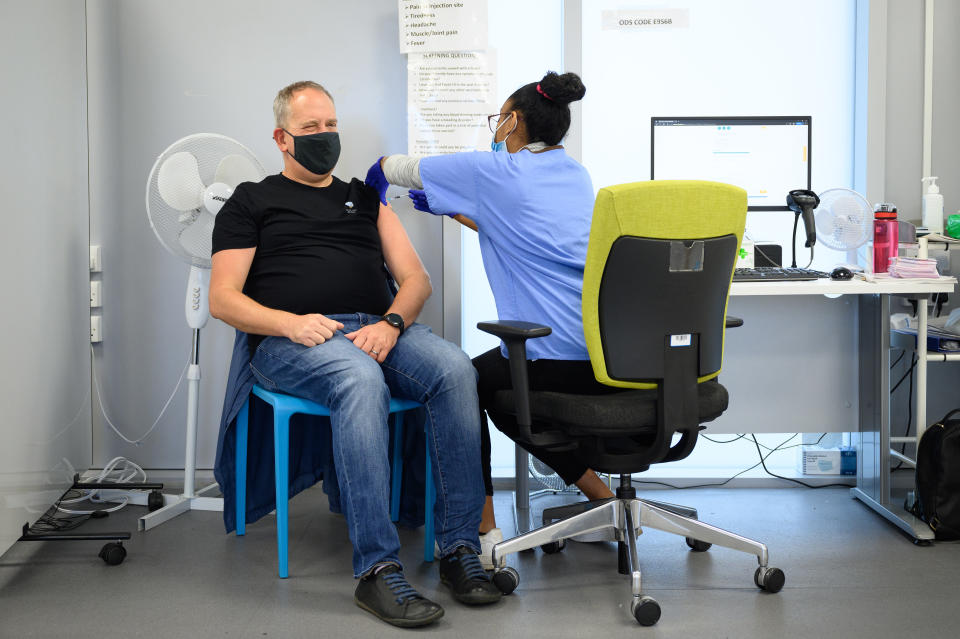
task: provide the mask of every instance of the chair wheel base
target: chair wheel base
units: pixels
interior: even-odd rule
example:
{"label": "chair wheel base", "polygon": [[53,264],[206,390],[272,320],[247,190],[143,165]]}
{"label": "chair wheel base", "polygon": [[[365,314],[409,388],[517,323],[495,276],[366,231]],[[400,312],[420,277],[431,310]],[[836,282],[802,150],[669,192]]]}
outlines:
{"label": "chair wheel base", "polygon": [[643,626],[651,626],[657,623],[661,615],[661,610],[659,605],[653,597],[646,596],[642,596],[633,600],[631,604],[631,613],[639,624]]}
{"label": "chair wheel base", "polygon": [[507,595],[511,594],[519,584],[519,573],[513,568],[509,566],[496,571],[492,579],[495,586],[500,590],[502,594]]}
{"label": "chair wheel base", "polygon": [[772,568],[758,567],[754,575],[754,581],[757,586],[763,590],[770,593],[776,593],[781,590],[785,582],[785,576],[782,570],[778,568]]}
{"label": "chair wheel base", "polygon": [[112,542],[104,545],[98,555],[105,563],[112,566],[119,565],[125,559],[127,552],[121,542]]}
{"label": "chair wheel base", "polygon": [[543,552],[547,554],[555,554],[560,552],[564,549],[566,544],[566,540],[560,540],[558,541],[551,542],[541,545],[540,547]]}
{"label": "chair wheel base", "polygon": [[148,511],[153,512],[163,507],[164,503],[164,499],[162,493],[158,490],[153,490],[148,494],[147,503]]}
{"label": "chair wheel base", "polygon": [[687,545],[695,552],[704,552],[708,550],[712,547],[712,543],[702,541],[694,539],[690,537],[686,537],[685,540]]}

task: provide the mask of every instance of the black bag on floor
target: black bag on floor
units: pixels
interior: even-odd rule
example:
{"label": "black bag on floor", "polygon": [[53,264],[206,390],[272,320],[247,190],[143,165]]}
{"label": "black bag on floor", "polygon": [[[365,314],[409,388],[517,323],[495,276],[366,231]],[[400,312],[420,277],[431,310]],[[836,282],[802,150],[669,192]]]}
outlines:
{"label": "black bag on floor", "polygon": [[929,524],[938,540],[960,540],[960,416],[960,408],[950,412],[942,419],[925,430],[918,445],[916,472],[916,499],[911,509],[911,513]]}

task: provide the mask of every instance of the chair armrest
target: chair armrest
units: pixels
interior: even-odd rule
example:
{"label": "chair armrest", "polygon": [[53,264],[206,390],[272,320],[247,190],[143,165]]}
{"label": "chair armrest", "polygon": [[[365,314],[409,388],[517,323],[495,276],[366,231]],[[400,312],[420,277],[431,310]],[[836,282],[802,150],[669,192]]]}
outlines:
{"label": "chair armrest", "polygon": [[529,381],[526,357],[526,340],[546,336],[553,332],[550,327],[529,322],[510,320],[478,322],[477,329],[495,335],[505,343],[508,354],[512,386],[517,409],[516,414],[517,422],[522,438],[536,445],[543,445],[549,442],[532,434],[531,423],[529,389]]}
{"label": "chair armrest", "polygon": [[494,335],[506,342],[518,340],[525,341],[526,339],[542,337],[549,335],[553,330],[549,327],[529,322],[510,320],[481,322],[477,324],[477,329]]}
{"label": "chair armrest", "polygon": [[725,328],[733,328],[742,326],[745,322],[740,318],[729,316],[725,316]]}

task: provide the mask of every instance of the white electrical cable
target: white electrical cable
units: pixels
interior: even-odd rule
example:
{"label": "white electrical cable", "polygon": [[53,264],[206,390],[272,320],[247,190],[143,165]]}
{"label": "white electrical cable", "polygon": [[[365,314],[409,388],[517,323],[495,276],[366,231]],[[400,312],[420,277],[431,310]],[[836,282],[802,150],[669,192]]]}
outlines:
{"label": "white electrical cable", "polygon": [[91,353],[92,375],[99,404],[103,418],[114,432],[127,443],[138,446],[147,438],[158,425],[160,420],[173,399],[181,383],[190,364],[189,359],[181,374],[173,391],[150,428],[137,440],[132,440],[127,437],[113,424],[108,415],[103,401],[101,395],[100,388],[96,372],[95,357],[92,345],[91,346]]}
{"label": "white electrical cable", "polygon": [[776,260],[773,259],[761,250],[755,240],[753,240],[747,232],[744,232],[744,238],[748,239],[749,241],[753,242],[755,254],[759,253],[763,257],[771,264],[776,264]]}
{"label": "white electrical cable", "polygon": [[126,506],[129,501],[129,497],[124,496],[122,502],[116,506],[108,508],[93,510],[76,510],[64,508],[58,504],[56,506],[57,510],[60,512],[72,515],[90,515],[95,512],[106,512],[104,513],[114,512]]}
{"label": "white electrical cable", "polygon": [[[141,478],[139,483],[146,482],[147,474],[139,465],[123,457],[119,456],[109,461],[101,471],[91,482],[132,483],[139,474]],[[116,506],[108,508],[95,510],[76,510],[64,508],[60,504],[71,504],[89,500],[93,503],[104,503],[115,500],[104,498],[101,493],[103,489],[91,489],[78,497],[57,502],[56,507],[58,511],[73,515],[89,515],[95,512],[114,512],[124,507],[130,500],[129,496],[121,496],[122,501]]]}
{"label": "white electrical cable", "polygon": [[73,418],[64,428],[50,438],[43,441],[30,441],[28,445],[35,446],[47,446],[63,436],[80,418],[84,413],[84,408],[88,407],[89,396],[85,395],[81,404]]}
{"label": "white electrical cable", "polygon": [[812,244],[810,247],[810,259],[806,266],[802,268],[806,269],[809,269],[813,262],[814,258],[814,247]]}

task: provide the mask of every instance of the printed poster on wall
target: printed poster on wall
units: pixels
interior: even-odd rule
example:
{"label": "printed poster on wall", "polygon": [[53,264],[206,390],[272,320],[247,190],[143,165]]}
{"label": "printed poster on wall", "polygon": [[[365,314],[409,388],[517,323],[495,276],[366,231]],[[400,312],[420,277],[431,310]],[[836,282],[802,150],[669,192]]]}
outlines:
{"label": "printed poster on wall", "polygon": [[399,14],[399,43],[401,53],[413,53],[476,50],[483,50],[487,48],[488,30],[488,0],[463,0],[447,2],[434,0],[398,0]]}
{"label": "printed poster on wall", "polygon": [[495,55],[492,51],[480,52],[451,52],[416,54],[408,54],[408,154],[418,156],[489,149],[491,136],[486,116],[498,112]]}

